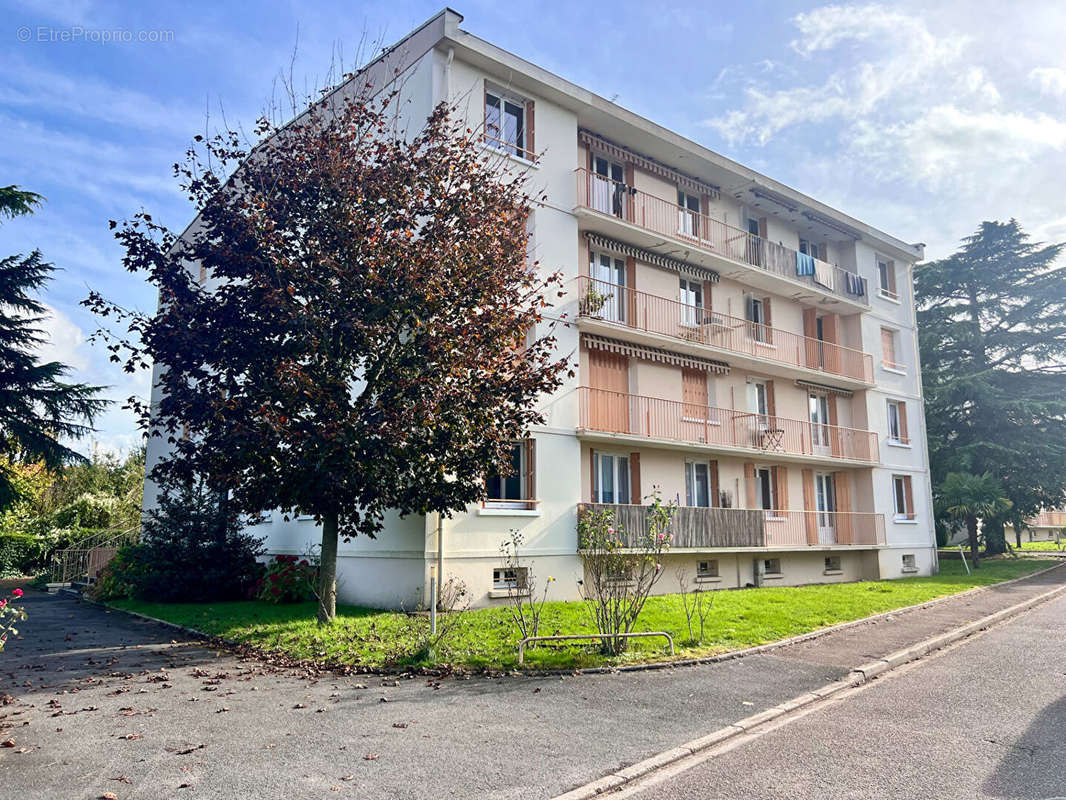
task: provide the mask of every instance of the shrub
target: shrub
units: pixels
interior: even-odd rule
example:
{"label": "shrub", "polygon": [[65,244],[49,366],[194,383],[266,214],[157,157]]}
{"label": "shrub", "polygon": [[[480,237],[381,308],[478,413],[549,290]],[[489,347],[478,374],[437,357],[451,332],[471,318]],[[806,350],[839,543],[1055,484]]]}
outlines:
{"label": "shrub", "polygon": [[0,598],[0,651],[2,651],[9,635],[17,635],[18,631],[15,624],[26,619],[27,615],[23,607],[13,605],[11,601],[21,598],[23,594],[23,589],[15,588],[11,594],[11,598]]}
{"label": "shrub", "polygon": [[155,509],[149,511],[143,525],[141,543],[122,549],[101,578],[105,582],[98,592],[111,597],[130,596],[143,600],[163,602],[205,602],[246,599],[257,584],[263,569],[257,560],[262,551],[261,540],[244,530],[244,519],[228,512],[216,493],[198,480],[184,486],[164,490]]}
{"label": "shrub", "polygon": [[32,535],[17,533],[5,533],[0,535],[0,577],[13,577],[25,575],[31,573],[40,557],[41,547],[38,541]]}
{"label": "shrub", "polygon": [[300,558],[294,555],[277,555],[268,565],[265,573],[259,583],[256,595],[260,600],[276,603],[291,603],[305,601],[314,598],[314,590],[318,580],[318,566],[309,558]]}

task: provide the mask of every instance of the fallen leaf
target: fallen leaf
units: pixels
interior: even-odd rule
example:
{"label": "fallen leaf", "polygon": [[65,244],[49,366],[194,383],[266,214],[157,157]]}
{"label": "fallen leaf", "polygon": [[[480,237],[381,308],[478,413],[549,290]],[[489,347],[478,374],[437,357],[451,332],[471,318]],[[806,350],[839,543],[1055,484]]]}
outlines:
{"label": "fallen leaf", "polygon": [[376,760],[380,757],[376,754],[367,754],[363,756],[364,760]]}

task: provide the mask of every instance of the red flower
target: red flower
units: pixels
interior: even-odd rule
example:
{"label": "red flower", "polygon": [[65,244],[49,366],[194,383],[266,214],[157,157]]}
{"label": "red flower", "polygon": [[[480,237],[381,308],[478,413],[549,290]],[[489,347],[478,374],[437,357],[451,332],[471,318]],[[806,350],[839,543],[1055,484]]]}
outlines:
{"label": "red flower", "polygon": [[12,595],[17,598],[22,597],[24,593],[22,589],[18,588],[17,588],[12,591]]}

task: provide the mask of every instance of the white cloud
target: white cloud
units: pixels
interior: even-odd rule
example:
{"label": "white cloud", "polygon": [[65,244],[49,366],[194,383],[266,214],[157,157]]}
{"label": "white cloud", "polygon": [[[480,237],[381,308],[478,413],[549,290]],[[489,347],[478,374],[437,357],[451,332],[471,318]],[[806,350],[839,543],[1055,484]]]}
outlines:
{"label": "white cloud", "polygon": [[69,317],[57,309],[46,304],[47,319],[42,320],[39,327],[46,333],[47,340],[39,351],[39,356],[42,361],[58,361],[80,372],[88,368],[90,361],[88,354],[85,333]]}
{"label": "white cloud", "polygon": [[1037,84],[1042,94],[1057,96],[1066,95],[1066,69],[1051,67],[1039,67],[1031,70],[1028,77]]}
{"label": "white cloud", "polygon": [[[705,123],[734,144],[750,139],[764,145],[784,129],[799,124],[817,123],[836,118],[852,121],[872,114],[894,98],[919,93],[944,81],[944,72],[960,58],[968,40],[960,35],[935,36],[922,19],[877,5],[851,7],[831,5],[798,15],[794,21],[800,35],[790,44],[805,59],[826,51],[852,46],[849,56],[853,63],[830,73],[821,83],[785,88],[756,84],[746,87],[743,106]],[[961,92],[984,94],[986,101],[998,99],[998,92],[981,70],[970,70],[962,76]],[[833,62],[847,60],[842,55]]]}

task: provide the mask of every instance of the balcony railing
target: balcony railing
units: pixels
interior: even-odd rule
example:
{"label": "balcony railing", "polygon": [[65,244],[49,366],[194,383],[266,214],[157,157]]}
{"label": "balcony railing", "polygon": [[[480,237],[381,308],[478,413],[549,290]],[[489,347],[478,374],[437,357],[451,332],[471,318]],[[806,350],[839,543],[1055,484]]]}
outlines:
{"label": "balcony railing", "polygon": [[869,305],[867,280],[856,274],[732,226],[710,216],[679,207],[676,203],[646,193],[580,167],[577,172],[577,205],[615,217],[653,232],[671,237],[736,262],[803,283],[862,305]]}
{"label": "balcony railing", "polygon": [[589,387],[580,387],[580,428],[589,430],[761,451],[772,454],[804,455],[876,463],[879,459],[878,437],[875,432],[790,419],[775,415],[759,414],[617,392]]}
{"label": "balcony railing", "polygon": [[1030,520],[1028,524],[1032,526],[1049,527],[1066,527],[1066,512],[1062,511],[1044,511],[1039,513],[1036,517]]}
{"label": "balcony railing", "polygon": [[579,315],[588,318],[595,318],[646,331],[779,363],[803,367],[867,382],[873,382],[873,357],[865,352],[742,319],[586,276],[580,276],[578,280],[579,292]]}
{"label": "balcony railing", "polygon": [[[779,511],[689,507],[678,507],[668,529],[672,536],[671,547],[695,549],[761,547],[797,547],[846,545],[877,546],[885,543],[885,525],[883,514],[861,512],[783,510]],[[648,506],[634,505],[581,503],[578,507],[579,515],[588,511],[610,511],[618,534],[624,547],[637,548],[648,535]]]}

